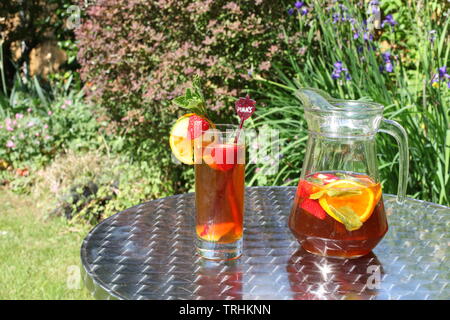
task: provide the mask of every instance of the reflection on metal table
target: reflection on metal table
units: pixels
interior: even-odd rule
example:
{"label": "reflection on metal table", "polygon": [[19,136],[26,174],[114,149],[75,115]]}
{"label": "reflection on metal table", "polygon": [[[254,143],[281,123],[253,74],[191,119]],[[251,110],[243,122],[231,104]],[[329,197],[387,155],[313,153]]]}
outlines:
{"label": "reflection on metal table", "polygon": [[195,250],[194,215],[195,211],[194,194],[181,194],[144,203],[121,212],[107,219],[95,227],[84,240],[81,250],[83,276],[86,286],[99,299],[117,298],[122,299],[450,299],[449,237],[450,223],[450,208],[408,198],[401,206],[392,195],[383,195],[389,223],[389,232],[371,254],[358,259],[333,259],[313,255],[302,250],[286,225],[296,187],[252,187],[246,189],[244,231],[244,255],[238,260],[217,262],[207,261],[197,256]]}

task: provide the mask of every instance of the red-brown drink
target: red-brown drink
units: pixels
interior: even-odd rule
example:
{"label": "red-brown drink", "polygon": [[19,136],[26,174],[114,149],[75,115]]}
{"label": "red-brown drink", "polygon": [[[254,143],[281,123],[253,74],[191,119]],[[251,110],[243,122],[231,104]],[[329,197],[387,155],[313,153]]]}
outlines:
{"label": "red-brown drink", "polygon": [[203,163],[195,165],[195,169],[196,183],[195,187],[196,197],[196,210],[197,214],[196,227],[197,236],[204,240],[213,241],[220,243],[229,243],[241,239],[243,227],[244,181],[245,164],[237,164],[228,170],[213,169],[210,165]]}
{"label": "red-brown drink", "polygon": [[329,256],[342,257],[357,257],[362,256],[370,252],[384,236],[388,228],[382,197],[381,185],[373,181],[369,176],[365,175],[336,172],[328,172],[326,173],[317,173],[300,180],[289,220],[289,227],[304,249],[312,253]]}
{"label": "red-brown drink", "polygon": [[[217,259],[233,259],[240,255],[242,244],[236,246],[234,244],[242,241],[243,229],[244,195],[245,161],[245,148],[243,144],[211,142],[213,143],[203,143],[201,161],[197,161],[195,165],[196,224],[196,230],[199,252],[203,256],[214,260],[218,254]],[[235,255],[231,252],[235,247],[239,247],[239,254]],[[225,253],[221,256],[221,247]],[[227,249],[227,244],[231,247]],[[229,249],[231,253],[227,255]]]}

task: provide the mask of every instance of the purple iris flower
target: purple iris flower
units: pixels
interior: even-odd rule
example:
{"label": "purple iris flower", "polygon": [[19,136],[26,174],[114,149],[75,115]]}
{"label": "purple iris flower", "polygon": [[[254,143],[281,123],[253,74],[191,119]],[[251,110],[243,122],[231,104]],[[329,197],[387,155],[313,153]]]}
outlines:
{"label": "purple iris flower", "polygon": [[363,36],[363,39],[366,41],[373,41],[374,37],[373,34],[366,32],[365,32]]}
{"label": "purple iris flower", "polygon": [[446,71],[446,66],[444,66],[439,68],[438,67],[439,78],[441,79],[446,78],[450,78],[450,76]]}
{"label": "purple iris flower", "polygon": [[340,78],[340,73],[335,71],[333,71],[333,74],[332,72],[331,76],[333,79],[337,79]]}
{"label": "purple iris flower", "polygon": [[304,6],[304,2],[300,1],[297,1],[295,4],[295,8],[299,9],[303,7]]}
{"label": "purple iris flower", "polygon": [[334,13],[332,14],[333,22],[334,23],[336,23],[340,21],[340,14],[338,13]]}
{"label": "purple iris flower", "polygon": [[372,10],[372,14],[374,14],[374,15],[379,13],[380,11],[379,5],[379,1],[378,0],[374,0],[370,2],[369,1],[369,5],[370,5]]}
{"label": "purple iris flower", "polygon": [[393,66],[391,62],[390,61],[386,63],[385,66],[385,70],[390,73],[393,72]]}
{"label": "purple iris flower", "polygon": [[389,73],[393,72],[394,67],[391,61],[391,53],[388,51],[387,51],[382,54],[382,57],[385,64],[384,66],[380,66],[380,72],[385,71]]}
{"label": "purple iris flower", "polygon": [[447,67],[445,66],[441,66],[443,67],[438,68],[438,73],[434,74],[433,78],[432,76],[431,84],[433,85],[436,83],[437,87],[438,86],[438,82],[443,81],[447,81],[447,86],[450,90],[450,74],[447,73]]}
{"label": "purple iris flower", "polygon": [[293,8],[289,8],[287,11],[287,12],[289,15],[293,15],[294,11],[294,9]]}
{"label": "purple iris flower", "polygon": [[437,31],[436,33],[436,30],[431,30],[429,33],[429,39],[431,43],[435,43],[433,42],[435,41],[437,36],[436,35]]}
{"label": "purple iris flower", "polygon": [[348,69],[343,67],[343,63],[340,61],[338,61],[333,64],[334,68],[333,73],[332,71],[331,76],[333,79],[337,79],[341,78],[341,74],[344,72],[345,79],[347,80],[351,80],[351,77],[347,70]]}
{"label": "purple iris flower", "polygon": [[391,14],[390,14],[386,16],[382,23],[382,27],[383,27],[387,24],[388,24],[392,27],[393,27],[397,24],[398,24],[394,19]]}
{"label": "purple iris flower", "polygon": [[304,15],[306,15],[308,12],[308,8],[307,7],[303,7],[301,10],[301,14]]}
{"label": "purple iris flower", "polygon": [[341,68],[342,70],[342,65],[343,65],[341,61],[338,61],[334,63],[334,66],[335,68],[340,70]]}

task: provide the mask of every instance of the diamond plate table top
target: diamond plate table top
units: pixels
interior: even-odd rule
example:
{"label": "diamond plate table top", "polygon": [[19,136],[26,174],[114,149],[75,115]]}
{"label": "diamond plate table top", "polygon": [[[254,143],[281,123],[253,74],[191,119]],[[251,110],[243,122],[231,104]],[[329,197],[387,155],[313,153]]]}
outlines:
{"label": "diamond plate table top", "polygon": [[389,232],[371,254],[358,259],[335,259],[316,256],[303,251],[286,226],[296,187],[254,187],[246,189],[244,228],[244,253],[241,258],[233,261],[211,262],[196,256],[194,244],[194,217],[195,211],[194,194],[177,195],[144,203],[121,212],[98,224],[87,236],[82,244],[81,255],[83,277],[86,285],[96,298],[103,299],[117,298],[122,299],[450,299],[449,237],[450,223],[450,208],[409,198],[400,206],[393,195],[383,195],[389,224]]}

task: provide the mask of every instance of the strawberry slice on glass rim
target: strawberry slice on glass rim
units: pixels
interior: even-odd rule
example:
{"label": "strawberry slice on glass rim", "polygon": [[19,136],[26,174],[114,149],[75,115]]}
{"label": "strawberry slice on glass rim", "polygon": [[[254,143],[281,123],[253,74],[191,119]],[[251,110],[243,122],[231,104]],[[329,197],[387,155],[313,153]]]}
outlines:
{"label": "strawberry slice on glass rim", "polygon": [[187,139],[192,140],[197,138],[204,134],[211,126],[209,120],[199,115],[195,114],[189,116],[188,127]]}
{"label": "strawberry slice on glass rim", "polygon": [[238,164],[240,147],[235,144],[226,144],[216,143],[218,144],[213,144],[205,148],[204,152],[203,157],[204,162],[214,170],[227,171],[232,169]]}

